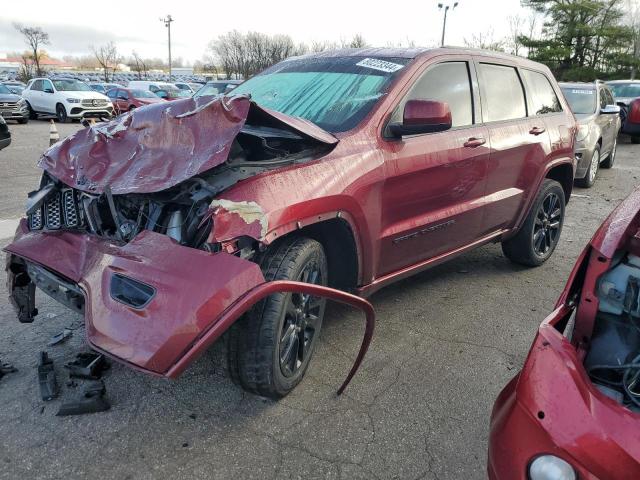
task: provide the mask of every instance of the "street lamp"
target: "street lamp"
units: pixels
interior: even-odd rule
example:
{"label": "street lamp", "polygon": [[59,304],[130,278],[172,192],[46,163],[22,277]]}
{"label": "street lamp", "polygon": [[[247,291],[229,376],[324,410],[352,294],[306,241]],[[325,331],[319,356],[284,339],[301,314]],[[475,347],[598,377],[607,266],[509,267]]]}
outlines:
{"label": "street lamp", "polygon": [[442,47],[444,46],[445,36],[447,17],[448,10],[451,8],[452,10],[456,8],[457,7],[459,2],[455,1],[457,2],[454,2],[452,7],[448,4],[444,5],[443,3],[438,3],[438,8],[440,9],[444,9],[444,15],[442,31],[441,45]]}
{"label": "street lamp", "polygon": [[174,20],[171,15],[168,15],[164,18],[160,18],[160,21],[164,23],[168,30],[168,53],[169,75],[169,82],[171,82],[172,76],[172,70],[171,47],[171,24]]}

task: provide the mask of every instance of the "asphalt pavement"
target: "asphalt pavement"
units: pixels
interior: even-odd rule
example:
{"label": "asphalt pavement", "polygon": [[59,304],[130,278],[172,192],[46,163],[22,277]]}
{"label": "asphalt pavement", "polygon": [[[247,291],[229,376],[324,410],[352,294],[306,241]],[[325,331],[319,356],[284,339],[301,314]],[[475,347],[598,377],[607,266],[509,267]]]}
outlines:
{"label": "asphalt pavement", "polygon": [[[374,340],[362,368],[342,397],[334,395],[355,357],[364,330],[361,316],[347,307],[328,307],[320,344],[304,381],[286,398],[276,403],[244,392],[231,382],[226,371],[224,342],[220,342],[176,381],[153,378],[114,363],[104,378],[111,407],[108,412],[68,417],[54,416],[62,402],[76,396],[80,387],[66,386],[68,376],[61,365],[86,349],[82,319],[39,292],[36,300],[40,313],[33,324],[19,324],[8,303],[4,272],[0,272],[0,360],[13,363],[18,371],[0,378],[0,479],[74,479],[91,477],[105,479],[316,479],[484,479],[490,410],[498,393],[521,366],[539,324],[551,310],[580,251],[605,217],[638,184],[640,147],[622,139],[614,169],[600,171],[593,189],[575,189],[568,208],[559,248],[545,265],[534,270],[517,266],[504,259],[499,245],[489,245],[382,290],[372,297],[378,321]],[[5,246],[24,208],[26,193],[38,187],[40,173],[35,163],[48,144],[48,122],[34,120],[27,125],[10,125],[14,143],[0,153],[0,246]],[[46,349],[54,361],[62,391],[60,398],[47,402],[40,400],[36,370],[39,351]],[[74,329],[68,342],[48,348],[48,339],[65,328]],[[82,127],[77,124],[57,125],[62,137]]]}

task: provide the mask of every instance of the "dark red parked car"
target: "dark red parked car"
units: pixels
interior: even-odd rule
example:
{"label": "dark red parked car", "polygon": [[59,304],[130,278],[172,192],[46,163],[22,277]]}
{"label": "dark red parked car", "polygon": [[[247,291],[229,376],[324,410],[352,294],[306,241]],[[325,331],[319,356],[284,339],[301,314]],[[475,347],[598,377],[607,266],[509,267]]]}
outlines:
{"label": "dark red parked car", "polygon": [[143,371],[174,378],[235,322],[228,338],[231,376],[247,390],[271,397],[285,396],[301,380],[317,342],[325,310],[324,299],[310,291],[276,293],[259,302],[261,295],[293,280],[369,295],[381,287],[489,242],[501,242],[507,258],[530,266],[541,265],[556,248],[573,182],[575,120],[547,67],[516,57],[462,49],[364,49],[321,53],[283,61],[237,87],[230,96],[208,96],[150,105],[119,117],[111,123],[79,131],[45,152],[39,164],[45,170],[39,190],[31,194],[27,212],[8,251],[9,291],[21,321],[33,322],[35,285],[85,316],[87,339],[94,348]]}
{"label": "dark red parked car", "polygon": [[139,107],[156,103],[164,102],[164,100],[148,90],[121,88],[114,88],[107,91],[106,95],[111,99],[115,112],[119,114]]}
{"label": "dark red parked car", "polygon": [[500,393],[492,413],[488,463],[489,478],[493,480],[537,480],[640,479],[640,200],[640,189],[636,189],[604,222],[580,256],[553,311],[541,325],[522,370]]}

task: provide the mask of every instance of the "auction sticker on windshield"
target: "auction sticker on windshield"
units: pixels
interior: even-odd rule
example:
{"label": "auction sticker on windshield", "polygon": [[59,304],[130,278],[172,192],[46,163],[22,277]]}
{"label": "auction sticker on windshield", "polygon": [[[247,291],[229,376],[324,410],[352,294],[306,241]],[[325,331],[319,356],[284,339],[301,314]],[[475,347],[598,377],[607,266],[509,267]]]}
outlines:
{"label": "auction sticker on windshield", "polygon": [[582,94],[593,95],[594,91],[592,90],[579,90],[575,89],[571,91],[571,93],[576,94]]}
{"label": "auction sticker on windshield", "polygon": [[370,58],[366,58],[355,64],[358,66],[364,67],[384,72],[391,73],[401,69],[403,65],[378,59]]}

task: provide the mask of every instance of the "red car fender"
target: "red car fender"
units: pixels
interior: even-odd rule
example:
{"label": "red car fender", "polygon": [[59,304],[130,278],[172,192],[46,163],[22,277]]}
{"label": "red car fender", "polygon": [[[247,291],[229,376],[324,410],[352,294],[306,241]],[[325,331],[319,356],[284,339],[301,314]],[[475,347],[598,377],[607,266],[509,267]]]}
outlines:
{"label": "red car fender", "polygon": [[197,358],[205,351],[243,314],[259,301],[274,293],[303,293],[322,297],[360,309],[365,313],[365,333],[357,357],[346,378],[336,393],[341,395],[359,368],[372,340],[375,324],[375,313],[372,305],[364,299],[345,292],[323,286],[293,281],[278,280],[261,284],[250,290],[234,304],[226,310],[215,324],[192,344],[189,348],[169,370],[166,376],[170,378],[176,378]]}

